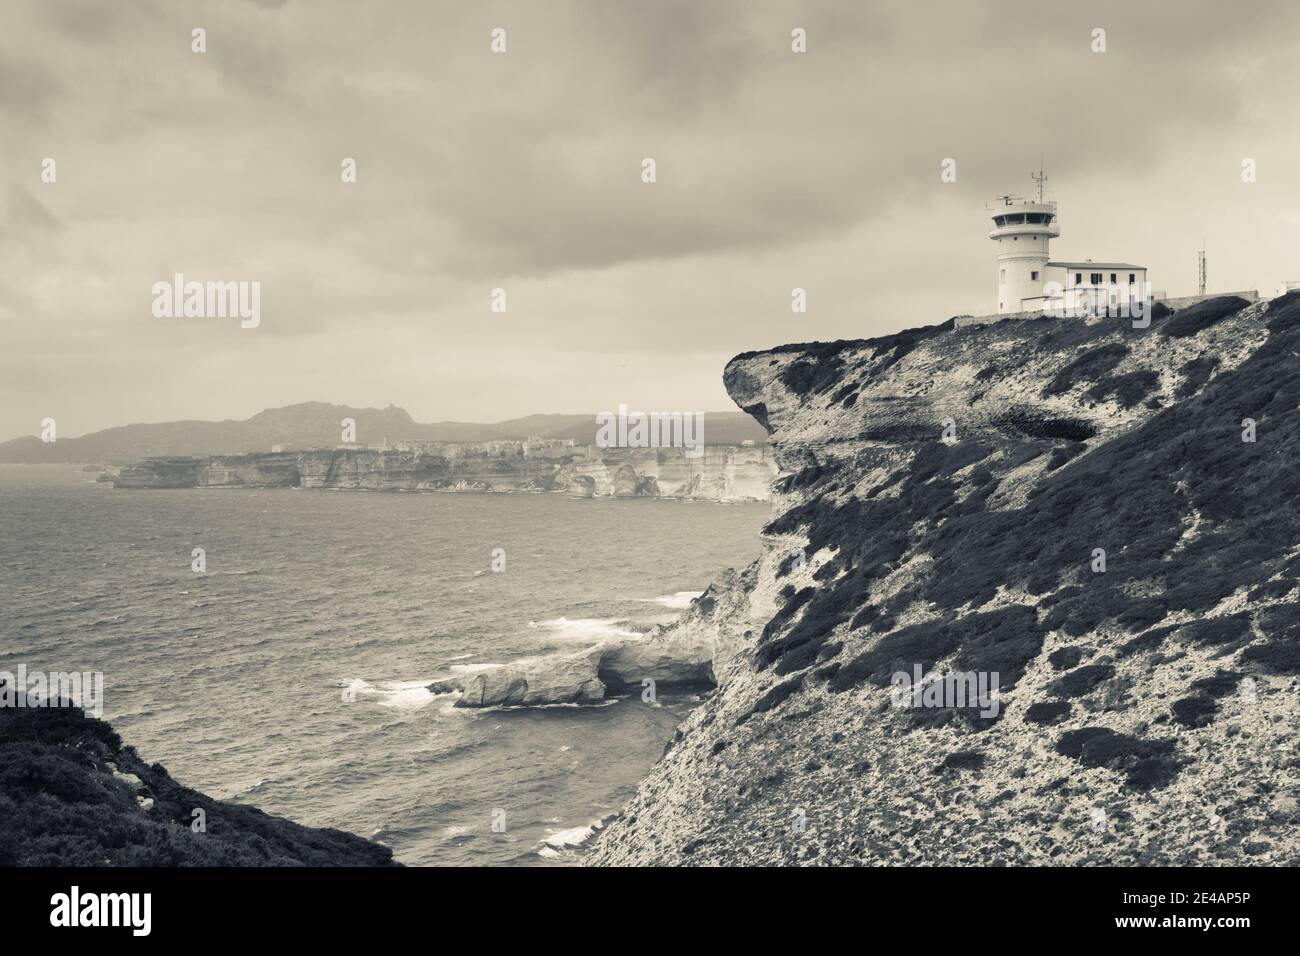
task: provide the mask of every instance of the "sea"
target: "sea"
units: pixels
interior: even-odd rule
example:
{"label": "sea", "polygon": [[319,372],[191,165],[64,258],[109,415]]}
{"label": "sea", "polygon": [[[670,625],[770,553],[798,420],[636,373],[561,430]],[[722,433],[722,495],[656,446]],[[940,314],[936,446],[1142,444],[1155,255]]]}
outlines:
{"label": "sea", "polygon": [[[103,716],[147,762],[160,762],[184,785],[308,825],[343,829],[381,842],[407,865],[563,865],[576,863],[593,836],[630,796],[700,695],[660,693],[652,704],[636,692],[590,706],[471,710],[426,689],[431,681],[524,657],[580,649],[609,636],[638,638],[649,625],[670,621],[725,568],[742,568],[755,557],[770,505],[643,499],[580,499],[554,494],[434,494],[265,489],[116,490],[74,466],[0,466],[0,670],[103,672]],[[193,570],[200,547],[206,570]]]}

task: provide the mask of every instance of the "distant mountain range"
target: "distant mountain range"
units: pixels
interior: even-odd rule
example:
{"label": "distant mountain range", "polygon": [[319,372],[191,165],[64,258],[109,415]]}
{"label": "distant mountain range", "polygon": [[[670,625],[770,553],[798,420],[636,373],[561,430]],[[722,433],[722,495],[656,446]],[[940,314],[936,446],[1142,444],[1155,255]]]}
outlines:
{"label": "distant mountain range", "polygon": [[[193,420],[120,426],[73,438],[61,438],[49,444],[32,435],[0,443],[0,463],[124,463],[148,456],[229,454],[268,451],[277,444],[287,450],[334,446],[341,443],[341,421],[347,417],[356,421],[356,442],[367,445],[407,440],[457,442],[525,439],[529,437],[571,439],[581,443],[594,443],[597,426],[594,415],[540,414],[495,423],[415,422],[406,410],[392,405],[382,409],[352,407],[319,402],[307,402],[263,411],[246,420],[211,422]],[[740,412],[706,413],[704,435],[707,444],[739,444],[747,439],[762,444],[767,433],[749,416]]]}

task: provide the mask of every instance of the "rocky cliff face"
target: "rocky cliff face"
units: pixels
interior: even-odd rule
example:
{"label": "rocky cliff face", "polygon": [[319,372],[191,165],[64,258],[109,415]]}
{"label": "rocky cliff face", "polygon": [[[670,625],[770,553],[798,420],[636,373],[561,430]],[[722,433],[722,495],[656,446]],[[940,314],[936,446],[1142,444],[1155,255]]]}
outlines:
{"label": "rocky cliff face", "polygon": [[127,465],[112,479],[115,487],[133,488],[248,487],[291,487],[301,483],[300,456],[292,453],[268,453],[239,455],[190,457],[184,456],[149,458]]}
{"label": "rocky cliff face", "polygon": [[769,429],[782,472],[764,556],[734,582],[725,598],[734,631],[749,633],[715,696],[684,723],[677,741],[594,848],[592,864],[753,862],[1022,864],[1299,863],[1300,646],[1300,293],[1268,303],[1221,299],[1158,317],[1144,330],[1120,320],[1035,320],[956,330],[951,323],[873,340],[787,347],[736,357],[724,372],[733,399]]}
{"label": "rocky cliff face", "polygon": [[707,446],[699,457],[691,457],[676,449],[609,450],[590,460],[576,460],[562,467],[555,477],[557,484],[577,493],[595,496],[653,496],[727,501],[766,500],[770,497],[770,484],[778,472],[769,450],[764,447]]}
{"label": "rocky cliff face", "polygon": [[585,452],[557,460],[477,457],[450,458],[439,455],[364,448],[199,457],[148,458],[124,467],[113,483],[118,488],[256,487],[392,491],[559,492],[588,497],[667,497],[726,501],[767,500],[776,465],[765,447],[709,446],[699,457],[690,457],[681,449],[603,449],[589,457]]}

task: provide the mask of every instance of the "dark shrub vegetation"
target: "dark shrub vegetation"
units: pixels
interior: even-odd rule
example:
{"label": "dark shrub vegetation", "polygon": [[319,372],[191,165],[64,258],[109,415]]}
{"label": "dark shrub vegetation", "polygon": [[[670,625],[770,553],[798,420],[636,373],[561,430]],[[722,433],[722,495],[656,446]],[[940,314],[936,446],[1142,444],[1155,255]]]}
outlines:
{"label": "dark shrub vegetation", "polygon": [[1248,301],[1234,296],[1225,296],[1204,301],[1178,312],[1160,327],[1160,335],[1177,338],[1192,336],[1248,306]]}
{"label": "dark shrub vegetation", "polygon": [[[0,866],[391,866],[391,850],[339,830],[307,828],[248,806],[219,802],[174,781],[160,764],[146,765],[107,724],[69,706],[44,708],[0,707]],[[201,810],[206,818],[206,832],[193,833],[194,810]],[[139,778],[140,788],[115,776],[113,770]]]}

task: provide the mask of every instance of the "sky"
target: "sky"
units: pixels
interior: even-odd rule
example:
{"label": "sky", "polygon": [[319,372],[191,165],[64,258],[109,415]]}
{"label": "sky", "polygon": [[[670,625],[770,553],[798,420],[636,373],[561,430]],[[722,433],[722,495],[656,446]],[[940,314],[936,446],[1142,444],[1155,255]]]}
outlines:
{"label": "sky", "polygon": [[[1052,258],[1136,261],[1169,296],[1195,293],[1198,248],[1206,245],[1210,291],[1276,290],[1300,275],[1300,3],[1284,2],[795,2],[740,0],[526,0],[511,2],[232,0],[6,0],[0,7],[0,440],[36,432],[52,416],[62,438],[135,421],[244,418],[262,409],[306,400],[406,408],[418,420],[490,421],[541,412],[730,410],[720,373],[731,355],[784,343],[866,337],[996,310],[996,272],[988,205],[1000,194],[1030,195],[1041,157],[1062,224]],[[189,281],[259,282],[260,325],[243,329],[236,318],[155,317],[153,286],[179,272]],[[791,311],[792,289],[806,289],[807,312]],[[505,313],[491,311],[493,289],[505,289]],[[194,29],[205,30],[206,53],[192,51]],[[805,31],[806,53],[791,50],[794,29]],[[655,182],[643,182],[643,159],[655,159]],[[356,160],[356,182],[342,181],[346,158]],[[1242,182],[1242,161],[1253,160],[1256,181]],[[492,51],[495,28],[505,30],[505,52]],[[956,182],[940,176],[945,159],[955,160]]]}

